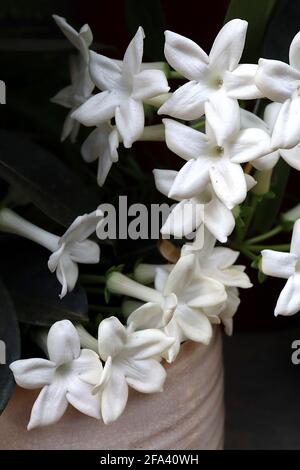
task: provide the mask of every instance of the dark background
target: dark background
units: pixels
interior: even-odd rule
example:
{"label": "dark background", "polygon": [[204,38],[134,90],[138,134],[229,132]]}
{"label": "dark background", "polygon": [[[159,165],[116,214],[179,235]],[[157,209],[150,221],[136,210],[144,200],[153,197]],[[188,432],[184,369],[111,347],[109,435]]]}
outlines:
{"label": "dark background", "polygon": [[[82,0],[39,1],[31,0],[22,1],[0,0],[0,78],[7,83],[7,106],[0,106],[0,128],[19,131],[35,137],[44,147],[53,152],[72,168],[81,169],[89,179],[89,171],[81,160],[78,143],[72,146],[68,142],[60,145],[60,134],[66,110],[48,102],[50,98],[69,83],[67,60],[71,48],[51,18],[53,13],[63,16],[76,28],[88,22],[94,34],[94,49],[115,58],[121,58],[139,23],[144,27],[146,35],[144,60],[163,60],[163,29],[170,29],[191,38],[208,51],[217,32],[221,28],[230,2],[226,0],[203,2],[198,0],[126,1]],[[236,334],[225,342],[226,391],[227,409],[227,448],[300,448],[300,368],[291,364],[291,342],[300,336],[300,315],[289,318],[273,318],[273,310],[283,282],[269,279],[262,285],[257,284],[257,272],[249,268],[250,277],[256,285],[254,289],[241,294],[242,302],[235,321]],[[288,48],[291,40],[300,27],[300,0],[278,0],[263,35],[264,41],[259,43],[256,49],[245,52],[245,59],[257,60],[259,56],[288,60]],[[151,143],[146,145],[136,144],[135,148],[145,180],[151,185],[151,170],[161,164],[177,166],[181,162],[163,146]],[[288,184],[284,191],[282,204],[284,210],[299,202],[299,174],[292,169]],[[255,40],[255,29],[261,18],[251,11],[252,20],[250,24],[251,40]],[[116,185],[122,179],[116,172],[107,180]],[[138,193],[131,196],[141,201],[150,195]],[[279,237],[279,243],[289,242],[289,233]],[[82,129],[79,140],[83,141],[86,131]],[[261,0],[260,7],[267,6],[267,0]],[[152,9],[156,7],[156,17],[149,14]],[[0,191],[5,193],[7,187],[4,182]],[[109,199],[109,195],[104,192],[102,197]],[[239,0],[250,5],[250,0]]]}

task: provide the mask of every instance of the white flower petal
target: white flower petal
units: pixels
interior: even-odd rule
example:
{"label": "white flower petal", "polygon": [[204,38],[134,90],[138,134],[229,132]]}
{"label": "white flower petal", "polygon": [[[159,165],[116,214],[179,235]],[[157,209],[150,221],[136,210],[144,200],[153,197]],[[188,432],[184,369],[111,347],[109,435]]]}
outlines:
{"label": "white flower petal", "polygon": [[182,294],[186,287],[191,283],[193,275],[194,275],[196,259],[194,254],[191,254],[184,256],[179,259],[170,273],[165,286],[164,293],[166,295],[174,293],[178,296]]}
{"label": "white flower petal", "polygon": [[102,123],[111,119],[115,115],[116,107],[121,103],[121,98],[119,94],[115,92],[104,91],[95,95],[90,98],[72,113],[72,118],[77,120],[86,126],[96,126]]}
{"label": "white flower petal", "polygon": [[254,78],[256,74],[258,66],[255,64],[241,64],[232,72],[226,71],[224,78],[224,85],[228,96],[232,98],[239,99],[256,99],[261,98],[264,96],[257,87]]}
{"label": "white flower petal", "polygon": [[132,333],[128,335],[128,338],[122,355],[133,357],[138,360],[148,359],[156,356],[160,356],[173,344],[174,340],[166,335],[161,331],[157,329],[146,329],[142,331],[137,331]]}
{"label": "white flower petal", "polygon": [[167,375],[165,369],[158,361],[154,359],[138,360],[131,358],[129,360],[117,366],[121,367],[125,374],[127,383],[129,386],[142,393],[152,393],[161,392]]}
{"label": "white flower petal", "polygon": [[231,336],[233,332],[233,317],[237,311],[240,303],[240,300],[238,296],[238,291],[233,288],[229,288],[227,291],[228,296],[225,308],[224,309],[220,314],[219,317],[221,320],[224,326],[225,332],[228,336]]}
{"label": "white flower petal", "polygon": [[192,159],[185,163],[185,164],[179,171],[173,183],[168,195],[170,199],[171,198],[178,200],[183,199],[187,199],[196,196],[204,190],[209,182],[209,173],[210,169],[214,162],[212,158],[203,156],[196,159]]}
{"label": "white flower petal", "polygon": [[184,336],[182,331],[177,322],[175,316],[174,315],[172,319],[171,320],[166,326],[164,330],[166,334],[174,339],[174,343],[172,345],[166,352],[164,356],[168,363],[172,363],[176,358],[180,350],[180,346],[182,341],[184,340]]}
{"label": "white flower petal", "polygon": [[102,393],[101,400],[101,411],[103,420],[106,425],[118,419],[125,409],[128,397],[128,386],[124,374],[116,368],[113,366],[110,377],[105,386]]}
{"label": "white flower petal", "polygon": [[194,159],[198,157],[208,153],[208,147],[209,143],[207,137],[204,133],[198,131],[186,125],[180,123],[172,119],[162,119],[165,127],[165,133],[166,143],[169,149],[181,157],[186,160]]}
{"label": "white flower petal", "polygon": [[178,72],[190,80],[202,80],[206,77],[208,66],[208,56],[195,42],[185,37],[170,31],[165,31],[165,47],[164,52],[168,63]]}
{"label": "white flower petal", "polygon": [[295,265],[297,261],[297,257],[296,254],[279,252],[271,250],[262,250],[262,270],[264,274],[272,276],[286,279],[293,275],[295,271]]}
{"label": "white flower petal", "polygon": [[264,96],[273,101],[279,102],[283,102],[291,96],[297,86],[297,83],[300,79],[300,72],[299,72],[287,64],[281,61],[265,59],[260,59],[257,73],[255,77],[255,81],[257,86]]}
{"label": "white flower petal", "polygon": [[131,86],[132,80],[134,75],[140,72],[143,54],[143,43],[145,35],[142,27],[139,27],[135,35],[131,41],[127,48],[124,56],[123,61],[122,75],[124,80]]}
{"label": "white flower petal", "polygon": [[172,211],[167,219],[161,229],[161,235],[174,235],[175,237],[182,238],[190,234],[200,225],[203,220],[203,204],[199,203],[195,198],[184,200],[178,203]]}
{"label": "white flower petal", "polygon": [[243,163],[251,161],[256,159],[262,156],[268,155],[271,151],[271,140],[269,134],[262,130],[257,128],[249,128],[240,131],[236,137],[229,146],[228,151],[229,152],[231,161],[235,163]]}
{"label": "white flower petal", "polygon": [[73,99],[73,86],[69,85],[58,92],[55,96],[51,98],[50,102],[57,104],[66,108],[72,108],[74,104]]}
{"label": "white flower petal", "polygon": [[111,91],[122,88],[122,69],[120,65],[115,61],[93,51],[90,51],[90,58],[89,67],[90,75],[92,80],[101,91],[107,90]]}
{"label": "white flower petal", "polygon": [[129,98],[121,103],[119,107],[118,106],[115,113],[116,125],[118,130],[123,140],[123,143],[126,148],[130,148],[135,141],[140,137],[143,131],[144,127],[144,113],[143,104],[139,101]]}
{"label": "white flower petal", "polygon": [[280,155],[279,151],[275,151],[275,152],[270,153],[251,162],[253,166],[257,169],[261,171],[266,171],[271,169],[275,167],[280,157]]}
{"label": "white flower petal", "polygon": [[133,87],[132,98],[142,101],[153,98],[164,93],[168,92],[170,88],[165,75],[163,71],[157,70],[144,70],[136,74],[133,78]]}
{"label": "white flower petal", "polygon": [[161,328],[163,325],[163,311],[159,303],[148,302],[135,310],[131,313],[127,320],[127,324],[133,327],[134,330],[143,330],[149,328],[149,329],[154,328]]}
{"label": "white flower petal", "polygon": [[74,242],[70,248],[70,255],[73,261],[79,263],[91,264],[95,264],[99,262],[100,256],[100,250],[99,245],[95,242],[90,240],[86,240],[81,242]]}
{"label": "white flower petal", "polygon": [[219,200],[217,196],[213,196],[210,202],[204,206],[204,223],[207,228],[221,243],[227,243],[227,238],[232,232],[235,226],[235,220],[233,215],[230,209],[229,209]]}
{"label": "white flower petal", "polygon": [[70,244],[73,242],[82,242],[86,240],[90,235],[94,233],[97,225],[99,221],[103,216],[102,211],[96,210],[90,213],[84,214],[79,216],[75,219],[61,238],[59,244]]}
{"label": "white flower petal", "polygon": [[98,332],[98,344],[99,354],[102,360],[106,361],[110,356],[113,358],[119,354],[119,353],[124,347],[127,338],[126,329],[116,317],[110,317],[103,319],[99,325]]}
{"label": "white flower petal", "polygon": [[172,265],[164,265],[156,268],[155,273],[154,285],[156,290],[160,291],[158,292],[163,292],[167,279],[169,274],[172,269]]}
{"label": "white flower petal", "polygon": [[274,314],[275,316],[280,315],[288,316],[293,315],[299,312],[300,308],[300,273],[297,273],[289,278],[280,295],[277,302]]}
{"label": "white flower petal", "polygon": [[239,256],[239,252],[233,250],[229,248],[218,247],[214,247],[209,256],[207,259],[207,264],[212,268],[216,268],[223,269],[231,267],[236,261]]}
{"label": "white flower petal", "polygon": [[156,187],[158,191],[162,193],[163,195],[168,196],[169,192],[176,177],[178,172],[173,170],[164,170],[154,169],[153,171],[155,182]]}
{"label": "white flower petal", "polygon": [[77,331],[73,324],[68,320],[62,320],[53,324],[49,331],[47,341],[47,347],[50,360],[58,366],[70,362],[79,357],[80,353],[80,339]]}
{"label": "white flower petal", "polygon": [[280,149],[280,154],[285,161],[293,168],[299,171],[300,171],[300,146],[298,145],[293,148],[285,150],[286,149]]}
{"label": "white flower petal", "polygon": [[218,281],[206,276],[199,275],[195,280],[194,283],[187,287],[184,293],[184,297],[189,307],[202,308],[210,307],[215,306],[227,300],[227,295],[224,286]]}
{"label": "white flower petal", "polygon": [[267,126],[270,131],[273,131],[274,126],[279,113],[282,106],[282,105],[283,104],[274,102],[269,104],[265,107],[264,114],[264,120]]}
{"label": "white flower petal", "polygon": [[194,81],[190,81],[177,89],[165,103],[159,108],[158,113],[160,115],[164,114],[184,120],[192,120],[200,118],[204,113],[204,105],[211,92],[207,85],[205,84]]}
{"label": "white flower petal", "polygon": [[69,379],[68,383],[68,387],[66,397],[69,403],[75,408],[82,413],[93,418],[100,419],[101,417],[100,409],[101,405],[101,394],[92,394],[93,386],[89,384],[84,382],[78,377],[74,375]]}
{"label": "white flower petal", "polygon": [[212,185],[215,192],[218,197],[224,203],[229,210],[233,209],[236,205],[241,203],[245,200],[247,193],[247,187],[245,177],[243,170],[239,164],[233,163],[223,157],[216,165],[210,168],[210,176]]}
{"label": "white flower petal", "polygon": [[44,359],[36,358],[20,360],[14,362],[10,364],[10,368],[14,375],[15,380],[18,385],[23,388],[30,389],[40,388],[51,383],[53,379],[56,365],[52,362],[48,360]]}
{"label": "white flower petal", "polygon": [[[62,287],[61,293],[59,295],[61,299],[68,293],[66,292],[71,292],[74,288],[78,279],[79,270],[77,264],[74,262],[72,260],[68,254],[63,254],[60,258],[56,270],[56,276]],[[48,266],[51,262],[52,255],[49,259]]]}
{"label": "white flower petal", "polygon": [[291,66],[297,70],[300,71],[300,33],[298,32],[293,39],[290,45],[289,52],[289,61]]}
{"label": "white flower petal", "polygon": [[72,118],[73,110],[71,110],[67,115],[64,122],[61,137],[61,142],[65,141],[69,136],[71,136],[74,131],[74,130],[79,123]]}
{"label": "white flower petal", "polygon": [[285,101],[281,108],[274,126],[271,143],[274,149],[281,148],[279,149],[292,148],[299,144],[300,140],[300,95],[289,100]]}
{"label": "white flower petal", "polygon": [[57,381],[43,388],[33,406],[29,423],[27,429],[30,430],[37,427],[50,425],[55,423],[59,421],[65,412],[68,406],[68,402],[66,398],[66,394],[65,385],[63,381]]}
{"label": "white flower petal", "polygon": [[79,357],[72,362],[72,371],[78,375],[80,379],[87,383],[91,385],[96,385],[100,382],[103,370],[102,364],[97,353],[89,349],[82,349]]}
{"label": "white flower petal", "polygon": [[291,247],[290,249],[291,253],[297,255],[300,259],[300,219],[297,219],[295,223],[293,229],[293,231],[291,243]]}
{"label": "white flower petal", "polygon": [[218,146],[222,147],[225,142],[233,137],[240,129],[240,109],[237,100],[227,97],[226,93],[222,89],[210,96],[210,101],[206,102],[205,107],[205,112],[208,125],[215,137],[216,142]]}
{"label": "white flower petal", "polygon": [[255,128],[261,129],[268,133],[268,128],[267,123],[266,123],[259,117],[255,114],[242,108],[240,108],[241,122],[241,129],[254,128]]}
{"label": "white flower petal", "polygon": [[183,331],[184,334],[187,338],[200,343],[207,344],[210,342],[212,335],[212,328],[211,324],[206,316],[201,312],[190,308],[184,305],[180,305],[176,311],[176,320]]}
{"label": "white flower petal", "polygon": [[226,70],[233,71],[239,62],[243,52],[248,24],[246,21],[238,19],[233,19],[225,24],[218,34],[212,46],[209,56],[209,60],[210,66],[213,70],[217,70],[221,72]]}
{"label": "white flower petal", "polygon": [[56,23],[63,33],[72,44],[73,46],[79,50],[80,50],[81,46],[81,42],[79,37],[79,33],[72,27],[67,23],[66,19],[57,15],[52,15],[53,18]]}
{"label": "white flower petal", "polygon": [[223,269],[224,270],[219,270],[214,274],[214,278],[223,284],[228,287],[251,288],[252,285],[247,274],[241,271],[234,266]]}

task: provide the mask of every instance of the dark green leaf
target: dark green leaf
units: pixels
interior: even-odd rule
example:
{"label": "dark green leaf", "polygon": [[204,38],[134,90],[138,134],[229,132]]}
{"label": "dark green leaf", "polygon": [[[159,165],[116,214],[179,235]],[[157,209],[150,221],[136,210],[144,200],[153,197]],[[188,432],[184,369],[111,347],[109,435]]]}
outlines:
{"label": "dark green leaf", "polygon": [[13,185],[19,193],[23,194],[48,216],[57,222],[67,227],[80,214],[94,210],[99,203],[97,189],[89,187],[82,182],[80,178],[76,175],[52,154],[22,134],[0,130],[0,176],[9,183]]}
{"label": "dark green leaf", "polygon": [[239,18],[248,21],[248,29],[246,43],[242,62],[256,62],[259,57],[261,57],[262,47],[264,36],[269,19],[277,0],[231,0],[228,9],[225,20],[225,22],[235,18]]}
{"label": "dark green leaf", "polygon": [[47,266],[49,254],[46,250],[26,241],[13,239],[13,244],[8,237],[6,240],[1,239],[1,250],[2,254],[0,268],[1,275],[14,302],[19,321],[29,324],[44,326],[50,326],[56,321],[64,319],[83,322],[88,320],[88,306],[86,294],[83,288],[78,283],[73,292],[68,294],[62,299],[58,298],[61,288],[55,274],[51,274]]}
{"label": "dark green leaf", "polygon": [[165,26],[164,15],[160,0],[154,0],[143,2],[140,0],[125,0],[125,11],[126,19],[129,31],[132,36],[135,34],[139,26],[142,26],[145,32],[146,38],[144,44],[144,48],[146,60],[157,61],[164,61],[164,32],[166,28]]}
{"label": "dark green leaf", "polygon": [[2,281],[0,281],[0,297],[1,301],[0,314],[0,338],[1,342],[0,347],[0,414],[3,412],[14,388],[14,379],[9,367],[10,363],[20,358],[20,336],[18,323],[13,303]]}
{"label": "dark green leaf", "polygon": [[273,172],[271,190],[276,196],[272,199],[264,199],[257,207],[253,221],[253,230],[257,230],[261,233],[270,230],[278,215],[281,205],[282,200],[285,193],[285,189],[288,181],[290,170],[290,168],[281,158],[278,163]]}

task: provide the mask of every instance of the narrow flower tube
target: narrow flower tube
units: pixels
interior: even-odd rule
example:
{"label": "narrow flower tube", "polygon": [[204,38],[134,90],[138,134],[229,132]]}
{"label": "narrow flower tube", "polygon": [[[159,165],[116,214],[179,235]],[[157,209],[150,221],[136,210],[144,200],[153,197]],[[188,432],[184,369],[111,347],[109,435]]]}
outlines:
{"label": "narrow flower tube", "polygon": [[108,277],[106,285],[107,289],[112,293],[125,295],[133,297],[146,302],[155,302],[160,303],[164,300],[162,294],[151,288],[146,286],[144,286],[122,274],[117,272],[114,272]]}
{"label": "narrow flower tube", "polygon": [[92,336],[82,325],[79,324],[75,326],[80,339],[80,343],[82,348],[84,348],[92,350],[98,353],[98,343],[97,339]]}
{"label": "narrow flower tube", "polygon": [[53,234],[48,232],[41,228],[29,222],[15,213],[9,209],[4,208],[0,212],[0,230],[6,232],[18,235],[28,239],[35,242],[42,246],[51,251],[55,251],[58,246],[59,237]]}

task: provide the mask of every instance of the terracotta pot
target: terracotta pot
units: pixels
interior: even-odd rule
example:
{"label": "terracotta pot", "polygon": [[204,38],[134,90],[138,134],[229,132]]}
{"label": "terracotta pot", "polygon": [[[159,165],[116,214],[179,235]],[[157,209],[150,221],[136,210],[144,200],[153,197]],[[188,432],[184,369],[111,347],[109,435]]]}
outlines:
{"label": "terracotta pot", "polygon": [[26,427],[32,405],[38,393],[17,388],[9,404],[0,419],[0,449],[103,449],[107,450],[120,449],[174,450],[193,449],[222,449],[224,417],[222,344],[220,330],[216,328],[210,346],[205,346],[190,342],[185,343],[175,363],[167,366],[168,374],[163,393],[148,395],[141,394],[131,391],[125,413],[113,424],[107,425],[79,413],[71,406],[60,422],[53,426],[27,432]]}

